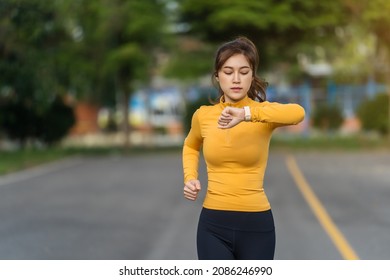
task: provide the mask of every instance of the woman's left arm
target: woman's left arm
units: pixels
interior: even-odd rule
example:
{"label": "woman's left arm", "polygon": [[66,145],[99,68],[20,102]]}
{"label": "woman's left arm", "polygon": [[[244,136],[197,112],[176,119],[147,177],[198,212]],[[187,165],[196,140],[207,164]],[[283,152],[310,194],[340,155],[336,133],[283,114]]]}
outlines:
{"label": "woman's left arm", "polygon": [[250,107],[251,115],[251,121],[254,122],[272,123],[283,126],[284,125],[294,125],[299,123],[303,120],[305,116],[305,112],[302,106],[298,104],[293,103],[283,104],[274,102],[272,103],[267,102],[262,106],[254,107]]}
{"label": "woman's left arm", "polygon": [[233,127],[244,120],[254,122],[260,122],[272,124],[276,126],[284,126],[297,124],[303,120],[305,116],[305,112],[302,106],[298,104],[292,103],[284,104],[273,102],[274,103],[267,102],[259,106],[249,106],[250,117],[246,116],[246,112],[244,108],[226,107],[223,111],[218,120],[218,127],[223,129]]}

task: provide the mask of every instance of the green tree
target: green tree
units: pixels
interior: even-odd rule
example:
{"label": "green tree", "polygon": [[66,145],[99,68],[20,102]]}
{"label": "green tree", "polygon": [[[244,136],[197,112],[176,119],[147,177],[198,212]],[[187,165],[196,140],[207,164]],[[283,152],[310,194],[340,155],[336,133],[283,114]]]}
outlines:
{"label": "green tree", "polygon": [[[138,84],[146,83],[154,73],[157,55],[167,34],[165,9],[166,1],[156,0],[139,1],[135,0],[57,1],[33,0],[2,0],[0,4],[0,88],[1,98],[31,105],[38,114],[45,112],[50,106],[54,96],[67,94],[71,91],[78,100],[82,99],[97,103],[114,104],[117,96],[120,92],[124,116],[128,115],[129,96]],[[124,120],[125,135],[129,136],[129,126],[126,117]]]}
{"label": "green tree", "polygon": [[184,82],[190,82],[199,77],[203,76],[208,73],[211,73],[213,68],[213,62],[211,58],[213,57],[216,47],[209,43],[199,41],[193,38],[187,37],[183,38],[177,38],[173,48],[171,49],[169,62],[163,67],[163,75],[168,78],[179,79]]}
{"label": "green tree", "polygon": [[374,37],[375,53],[371,55],[371,65],[372,71],[371,75],[375,76],[376,80],[381,80],[386,82],[390,81],[389,75],[388,74],[390,70],[390,35],[388,31],[390,27],[390,20],[389,16],[390,10],[390,2],[385,0],[360,1],[356,0],[343,0],[345,7],[348,12],[349,20],[355,28],[360,30],[363,34],[360,39],[365,40],[370,39],[370,37]]}
{"label": "green tree", "polygon": [[[387,105],[390,107],[390,31],[390,19],[389,15],[390,11],[390,1],[384,0],[358,1],[360,0],[343,0],[345,6],[349,12],[349,18],[355,25],[364,30],[367,31],[367,36],[374,35],[377,43],[376,47],[376,51],[371,60],[373,71],[372,75],[377,80],[385,82],[388,86],[387,94],[389,96]],[[386,118],[388,126],[387,131],[390,131],[390,109]]]}
{"label": "green tree", "polygon": [[57,94],[61,91],[61,73],[65,72],[58,60],[59,54],[66,51],[66,43],[69,39],[64,28],[58,23],[56,8],[52,1],[36,0],[4,0],[0,2],[0,73],[0,87],[14,93],[18,98],[25,99],[30,99],[38,104],[46,105],[44,101],[54,93]]}
{"label": "green tree", "polygon": [[296,60],[297,51],[302,45],[307,46],[309,41],[311,48],[317,44],[334,37],[334,28],[343,20],[342,3],[337,1],[284,0],[280,1],[266,0],[262,1],[240,0],[232,0],[228,1],[220,0],[211,1],[203,0],[182,0],[180,7],[180,21],[187,26],[187,33],[198,36],[202,39],[211,42],[219,42],[229,40],[239,35],[243,35],[252,39],[259,48],[262,64],[268,65],[272,62],[290,59]]}
{"label": "green tree", "polygon": [[9,137],[19,140],[22,145],[30,138],[37,137],[40,116],[49,109],[54,96],[63,96],[66,91],[65,77],[67,72],[60,58],[62,53],[66,53],[67,45],[71,40],[59,19],[57,8],[54,1],[32,0],[2,0],[0,6],[0,95],[2,127],[7,133]]}
{"label": "green tree", "polygon": [[[93,98],[101,95],[101,99],[112,101],[119,91],[121,106],[123,110],[123,117],[128,116],[128,107],[130,95],[139,84],[146,83],[153,75],[153,71],[156,64],[156,56],[163,46],[167,34],[166,25],[165,2],[156,0],[137,1],[133,0],[103,0],[93,1],[82,0],[65,3],[65,13],[68,18],[69,28],[76,36],[75,58],[78,71],[71,77],[75,87],[82,91],[85,98]],[[128,121],[126,117],[123,121],[123,128],[126,136],[125,147],[129,146],[128,134],[130,130]]]}

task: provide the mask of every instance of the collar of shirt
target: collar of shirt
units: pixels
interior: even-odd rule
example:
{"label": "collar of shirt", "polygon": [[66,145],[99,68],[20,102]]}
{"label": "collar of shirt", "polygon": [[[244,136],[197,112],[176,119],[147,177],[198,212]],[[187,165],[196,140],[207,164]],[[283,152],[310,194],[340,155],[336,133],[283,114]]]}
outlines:
{"label": "collar of shirt", "polygon": [[242,108],[249,105],[251,99],[246,95],[245,97],[237,102],[234,103],[224,102],[224,98],[223,95],[220,99],[219,105],[223,108],[227,107],[231,107]]}

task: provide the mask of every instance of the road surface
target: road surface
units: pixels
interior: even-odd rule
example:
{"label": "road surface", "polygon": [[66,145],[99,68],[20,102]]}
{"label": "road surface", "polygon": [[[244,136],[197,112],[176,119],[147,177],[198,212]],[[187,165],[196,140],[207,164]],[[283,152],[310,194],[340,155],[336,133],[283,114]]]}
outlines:
{"label": "road surface", "polygon": [[[106,157],[71,158],[0,178],[0,259],[31,259],[79,260],[83,259],[100,260],[196,259],[195,234],[202,196],[197,202],[186,201],[182,196],[182,180],[181,155],[177,152],[126,156],[114,155]],[[367,259],[390,259],[390,152],[303,152],[285,153],[271,150],[265,181],[265,189],[271,203],[275,220],[277,238],[275,259],[319,260],[352,258]],[[201,163],[201,183],[206,186],[205,166]]]}

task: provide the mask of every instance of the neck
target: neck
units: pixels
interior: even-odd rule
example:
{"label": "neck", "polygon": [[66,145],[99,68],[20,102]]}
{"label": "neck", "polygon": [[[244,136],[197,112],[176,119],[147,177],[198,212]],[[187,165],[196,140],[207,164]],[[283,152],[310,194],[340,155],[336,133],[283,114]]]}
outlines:
{"label": "neck", "polygon": [[250,99],[248,96],[246,96],[242,99],[237,101],[231,101],[225,102],[225,99],[223,95],[220,99],[220,106],[225,107],[229,106],[230,107],[234,107],[241,108],[247,105],[249,105]]}

